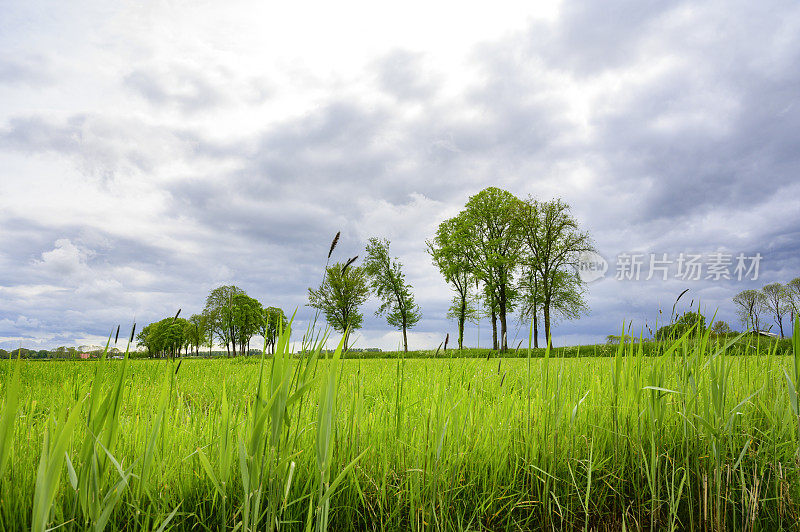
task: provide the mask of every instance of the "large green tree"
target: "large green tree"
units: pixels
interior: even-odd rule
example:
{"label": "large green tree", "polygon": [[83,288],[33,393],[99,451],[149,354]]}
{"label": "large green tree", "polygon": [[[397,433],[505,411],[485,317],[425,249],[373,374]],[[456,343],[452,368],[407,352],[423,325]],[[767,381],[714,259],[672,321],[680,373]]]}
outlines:
{"label": "large green tree", "polygon": [[551,325],[554,315],[565,317],[574,317],[584,310],[585,306],[581,297],[574,297],[583,293],[580,276],[565,274],[574,271],[581,253],[594,251],[594,246],[588,232],[581,230],[576,219],[572,214],[569,205],[559,199],[546,202],[541,202],[529,197],[520,210],[520,233],[525,249],[524,257],[528,267],[535,270],[540,284],[540,292],[546,339],[551,345]]}
{"label": "large green tree", "polygon": [[469,263],[464,251],[463,241],[464,237],[462,233],[464,227],[457,218],[451,218],[441,223],[433,240],[427,241],[427,250],[431,257],[434,264],[445,278],[446,282],[452,286],[456,293],[448,315],[457,320],[458,326],[458,343],[459,349],[463,349],[463,341],[465,322],[474,320],[478,314],[471,297],[471,289],[473,278]]}
{"label": "large green tree", "polygon": [[250,341],[253,336],[259,334],[263,328],[263,307],[259,301],[243,293],[233,295],[233,325],[234,337],[239,346],[241,354],[249,354],[250,346]]}
{"label": "large green tree", "polygon": [[406,283],[400,262],[395,258],[391,258],[389,251],[389,241],[385,239],[370,238],[366,250],[367,255],[364,265],[366,274],[370,280],[370,284],[375,294],[382,302],[376,314],[384,314],[388,324],[401,330],[403,337],[404,351],[408,352],[407,330],[417,324],[421,318],[421,312],[413,297],[411,284]]}
{"label": "large green tree", "polygon": [[347,349],[350,333],[362,327],[363,315],[359,309],[369,296],[366,274],[363,267],[357,266],[346,267],[339,262],[326,267],[326,274],[320,287],[316,289],[308,288],[308,305],[319,310],[324,314],[329,325],[344,335],[344,349]]}
{"label": "large green tree", "polygon": [[494,187],[490,187],[469,198],[464,210],[458,215],[459,233],[463,252],[472,274],[484,284],[491,297],[490,309],[496,310],[500,323],[501,349],[507,350],[507,316],[513,305],[514,273],[519,263],[521,243],[520,226],[520,212],[522,208],[522,202],[510,192]]}
{"label": "large green tree", "polygon": [[184,319],[175,317],[169,317],[150,324],[143,328],[136,337],[138,344],[146,347],[150,356],[160,357],[165,356],[174,357],[179,355],[181,350],[186,344],[186,338],[185,334],[187,329],[188,321]]}
{"label": "large green tree", "polygon": [[210,326],[218,337],[221,343],[225,345],[229,357],[231,354],[231,347],[233,351],[233,356],[236,356],[236,340],[237,342],[235,315],[235,296],[246,293],[241,288],[231,285],[225,285],[216,288],[211,291],[207,297],[204,312],[208,317],[210,321]]}

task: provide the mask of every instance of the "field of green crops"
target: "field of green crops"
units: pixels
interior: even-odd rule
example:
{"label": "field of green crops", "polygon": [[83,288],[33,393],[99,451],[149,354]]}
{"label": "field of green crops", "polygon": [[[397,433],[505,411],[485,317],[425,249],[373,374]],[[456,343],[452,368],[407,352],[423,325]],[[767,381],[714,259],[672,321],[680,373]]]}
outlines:
{"label": "field of green crops", "polygon": [[535,530],[797,529],[800,517],[800,466],[798,460],[797,357],[764,352],[735,357],[707,337],[685,338],[664,346],[659,356],[643,356],[634,345],[621,346],[614,357],[368,360],[324,359],[312,345],[303,356],[290,354],[285,334],[274,358],[221,360],[68,362],[46,361],[0,361],[2,416],[0,423],[0,530],[93,529],[158,530]]}

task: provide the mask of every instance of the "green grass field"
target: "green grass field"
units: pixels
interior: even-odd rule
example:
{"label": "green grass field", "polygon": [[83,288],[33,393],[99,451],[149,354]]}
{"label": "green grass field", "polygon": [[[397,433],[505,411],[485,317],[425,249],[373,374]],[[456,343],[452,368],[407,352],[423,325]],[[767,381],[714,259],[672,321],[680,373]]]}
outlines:
{"label": "green grass field", "polygon": [[636,346],[623,346],[612,357],[366,360],[326,360],[290,357],[285,342],[275,359],[189,360],[80,362],[22,361],[14,378],[15,361],[0,361],[3,406],[0,428],[0,530],[87,529],[163,530],[270,529],[330,530],[725,529],[797,529],[800,485],[795,357],[759,351],[749,356],[732,356],[706,336],[664,345],[659,356],[642,356]]}

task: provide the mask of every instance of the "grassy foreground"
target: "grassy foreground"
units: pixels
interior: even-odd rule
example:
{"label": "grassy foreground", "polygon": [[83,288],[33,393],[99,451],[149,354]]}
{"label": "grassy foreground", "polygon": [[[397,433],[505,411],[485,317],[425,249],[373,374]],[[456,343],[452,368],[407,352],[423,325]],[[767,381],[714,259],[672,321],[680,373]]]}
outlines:
{"label": "grassy foreground", "polygon": [[0,362],[3,403],[0,425],[0,530],[87,529],[163,530],[270,529],[330,530],[709,529],[796,529],[800,521],[800,467],[798,463],[797,361],[800,338],[795,336],[795,358],[761,351],[747,357],[727,355],[725,347],[704,337],[680,339],[656,356],[644,356],[636,345],[620,346],[613,357],[485,359],[334,360],[318,358],[319,343],[300,359],[290,357],[285,340],[274,359],[156,361],[26,362]]}

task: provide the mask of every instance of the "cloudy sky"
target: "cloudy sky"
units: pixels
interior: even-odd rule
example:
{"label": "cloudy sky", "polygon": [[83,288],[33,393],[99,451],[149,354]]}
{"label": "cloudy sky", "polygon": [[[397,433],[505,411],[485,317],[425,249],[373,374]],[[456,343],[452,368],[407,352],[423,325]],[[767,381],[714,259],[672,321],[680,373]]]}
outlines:
{"label": "cloudy sky", "polygon": [[[795,2],[597,2],[589,0],[541,3],[497,1],[475,10],[459,2],[334,3],[200,2],[0,2],[0,348],[37,348],[98,342],[118,324],[147,323],[182,310],[185,315],[201,310],[209,289],[233,282],[264,303],[297,312],[301,327],[307,324],[306,289],[319,283],[331,237],[342,230],[337,260],[361,253],[369,236],[386,237],[404,266],[425,318],[410,335],[411,348],[435,347],[456,325],[444,318],[451,293],[423,250],[440,221],[457,213],[469,197],[489,185],[541,199],[564,198],[610,264],[606,277],[587,286],[590,312],[583,320],[559,323],[553,330],[556,344],[600,341],[630,319],[639,328],[690,287],[682,302],[695,301],[732,323],[737,320],[730,299],[737,291],[800,276],[800,5]],[[711,254],[761,256],[759,278],[686,280],[670,275],[645,280],[649,254],[701,254],[706,267]],[[357,345],[396,349],[400,336],[373,314],[378,304],[371,300]],[[616,280],[618,254],[646,254],[641,280]],[[468,344],[490,342],[487,321],[467,331]],[[525,334],[516,320],[510,330],[516,339]]]}

